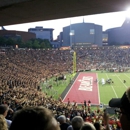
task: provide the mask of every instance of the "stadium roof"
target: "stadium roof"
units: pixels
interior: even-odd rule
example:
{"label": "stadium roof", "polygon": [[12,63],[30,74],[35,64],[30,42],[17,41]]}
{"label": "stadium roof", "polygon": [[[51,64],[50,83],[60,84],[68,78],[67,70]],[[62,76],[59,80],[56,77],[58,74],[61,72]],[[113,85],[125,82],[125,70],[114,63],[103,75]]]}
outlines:
{"label": "stadium roof", "polygon": [[32,31],[49,31],[49,30],[53,31],[55,29],[51,28],[44,28],[40,26],[36,26],[35,28],[30,28],[27,30]]}
{"label": "stadium roof", "polygon": [[111,12],[124,11],[130,4],[130,0],[86,0],[0,0],[0,26],[10,25],[15,24],[25,23],[29,22],[42,21],[55,19],[64,18],[70,17],[87,15],[103,13]]}
{"label": "stadium roof", "polygon": [[123,24],[122,23],[122,27],[126,27],[124,26],[128,27],[129,26],[130,28],[130,18],[126,18]]}
{"label": "stadium roof", "polygon": [[122,27],[125,28],[123,27],[128,28],[130,27],[130,18],[127,18],[127,16],[123,24],[121,25],[123,26],[112,28],[110,28],[103,32],[105,33],[112,30],[113,31],[114,30],[118,30],[122,28]]}

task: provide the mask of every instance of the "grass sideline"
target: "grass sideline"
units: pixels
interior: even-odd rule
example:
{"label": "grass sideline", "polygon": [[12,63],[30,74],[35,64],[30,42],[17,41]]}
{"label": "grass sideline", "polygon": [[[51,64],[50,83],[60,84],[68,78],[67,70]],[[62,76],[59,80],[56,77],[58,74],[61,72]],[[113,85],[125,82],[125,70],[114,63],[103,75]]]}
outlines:
{"label": "grass sideline", "polygon": [[[42,87],[42,91],[48,94],[49,95],[53,96],[55,99],[58,99],[60,95],[61,97],[61,95],[69,84],[71,83],[76,74],[77,73],[72,74],[68,73],[67,75],[66,73],[66,80],[60,80],[56,82],[55,79],[57,78],[55,77],[50,78],[47,82],[43,83],[42,82],[40,86]],[[47,85],[48,86],[51,85],[54,87],[51,89],[47,89]]]}
{"label": "grass sideline", "polygon": [[[120,98],[126,90],[130,85],[130,73],[115,73],[105,72],[95,71],[97,72],[93,72],[91,73],[95,73],[97,74],[97,78],[99,82],[98,83],[99,88],[100,102],[104,104],[108,104],[108,103],[111,98]],[[62,80],[57,82],[53,81],[55,80],[55,77],[54,77],[50,79],[45,83],[41,83],[42,89],[42,91],[48,93],[46,94],[51,95],[56,99],[58,99],[61,94],[63,93],[67,86],[68,86],[75,76],[77,74],[66,74],[67,80]],[[102,86],[102,83],[101,85],[100,81],[102,78],[107,79],[111,79],[115,82],[112,84],[106,84]],[[53,87],[52,89],[48,89],[45,87],[49,85],[52,85]],[[123,80],[126,80],[126,83],[123,82]]]}

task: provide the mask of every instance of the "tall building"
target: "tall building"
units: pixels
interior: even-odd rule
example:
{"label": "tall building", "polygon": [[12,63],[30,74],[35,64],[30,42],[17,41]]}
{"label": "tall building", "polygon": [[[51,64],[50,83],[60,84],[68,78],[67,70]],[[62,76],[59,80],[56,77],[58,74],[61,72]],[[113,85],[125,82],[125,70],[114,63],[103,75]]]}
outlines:
{"label": "tall building", "polygon": [[40,26],[38,28],[38,26],[34,28],[29,28],[28,31],[29,32],[35,33],[36,34],[36,38],[44,39],[48,39],[49,41],[53,41],[53,30],[55,29],[49,28],[44,28]]}
{"label": "tall building", "polygon": [[64,32],[60,33],[60,43],[61,41],[63,42],[62,46],[88,46],[95,45],[102,46],[102,26],[94,24],[95,23],[86,23],[82,22],[84,23],[71,24],[70,26],[63,27],[63,31]]}

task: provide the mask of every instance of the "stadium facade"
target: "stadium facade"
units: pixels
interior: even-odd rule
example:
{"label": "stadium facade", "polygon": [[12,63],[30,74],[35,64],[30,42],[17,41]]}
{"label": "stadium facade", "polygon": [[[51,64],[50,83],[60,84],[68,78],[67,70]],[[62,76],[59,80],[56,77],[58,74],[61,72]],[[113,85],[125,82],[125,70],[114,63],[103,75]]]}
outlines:
{"label": "stadium facade", "polygon": [[55,29],[49,28],[44,28],[40,26],[36,26],[35,28],[30,28],[29,27],[28,32],[17,31],[1,30],[0,31],[0,36],[8,37],[12,37],[17,39],[19,38],[23,39],[21,40],[27,42],[28,40],[33,38],[48,39],[54,48],[68,47],[72,46],[79,47],[98,46],[107,45],[105,46],[116,45],[130,45],[130,18],[126,18],[124,22],[121,27],[114,28],[108,29],[107,30],[103,32],[102,29],[102,27],[103,26],[92,23],[83,23],[85,22],[81,23],[72,24],[69,26],[63,27],[63,31],[57,36],[57,40],[53,41],[53,30]]}
{"label": "stadium facade", "polygon": [[28,31],[29,32],[35,33],[36,34],[36,38],[44,39],[48,39],[50,42],[53,41],[53,30],[55,29],[49,28],[44,28],[40,26],[36,26],[35,28],[29,28]]}
{"label": "stadium facade", "polygon": [[107,45],[130,45],[130,18],[126,18],[124,22],[121,27],[113,28],[109,29],[104,32],[103,31],[103,36],[104,40],[103,43]]}
{"label": "stadium facade", "polygon": [[97,25],[93,23],[86,23],[82,22],[84,23],[71,24],[70,26],[63,27],[63,32],[60,33],[58,37],[59,39],[58,38],[59,42],[63,45],[61,46],[89,46],[93,45],[102,46],[102,27],[101,25]]}

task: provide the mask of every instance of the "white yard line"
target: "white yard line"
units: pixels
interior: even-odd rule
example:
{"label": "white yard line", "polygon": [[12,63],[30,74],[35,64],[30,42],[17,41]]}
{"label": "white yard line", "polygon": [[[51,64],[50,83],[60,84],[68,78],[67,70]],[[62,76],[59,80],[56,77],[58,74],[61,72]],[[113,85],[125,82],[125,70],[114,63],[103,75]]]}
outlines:
{"label": "white yard line", "polygon": [[[99,82],[97,82],[98,92],[99,103],[100,103],[100,99],[99,88]],[[96,72],[96,77],[98,81],[98,76]]]}
{"label": "white yard line", "polygon": [[126,78],[127,76],[130,80],[130,78],[127,74],[123,74],[126,75]]}
{"label": "white yard line", "polygon": [[125,88],[128,88],[122,81],[118,76],[117,73],[116,75],[120,81],[121,81]]}
{"label": "white yard line", "polygon": [[[111,86],[116,97],[117,98],[118,98],[117,93],[116,93],[114,88],[111,84]],[[109,78],[107,74],[106,73],[106,77]]]}

